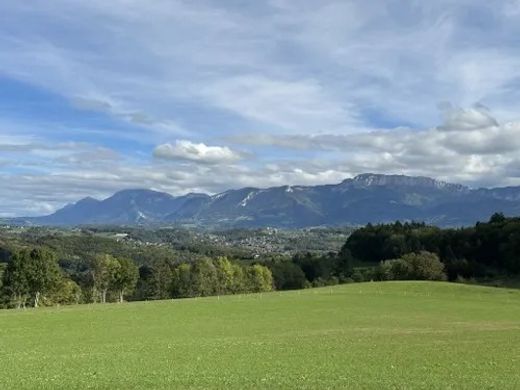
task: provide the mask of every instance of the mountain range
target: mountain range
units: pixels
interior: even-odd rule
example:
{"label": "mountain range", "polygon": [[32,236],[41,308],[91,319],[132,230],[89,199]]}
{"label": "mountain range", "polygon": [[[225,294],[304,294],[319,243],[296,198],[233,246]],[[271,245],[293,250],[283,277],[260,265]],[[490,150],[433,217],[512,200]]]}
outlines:
{"label": "mountain range", "polygon": [[104,200],[88,197],[68,205],[48,216],[15,219],[17,223],[36,225],[90,225],[94,224],[127,225],[164,225],[181,224],[214,227],[285,227],[290,228],[320,226],[355,225],[396,221],[422,221],[440,226],[463,226],[486,220],[495,212],[502,212],[507,215],[520,215],[520,187],[484,188],[474,189],[458,184],[452,184],[425,177],[414,177],[399,175],[362,174],[334,185],[302,186],[284,186],[261,189],[250,187],[227,191],[214,195],[192,193],[176,197],[166,193],[143,189],[123,190]]}

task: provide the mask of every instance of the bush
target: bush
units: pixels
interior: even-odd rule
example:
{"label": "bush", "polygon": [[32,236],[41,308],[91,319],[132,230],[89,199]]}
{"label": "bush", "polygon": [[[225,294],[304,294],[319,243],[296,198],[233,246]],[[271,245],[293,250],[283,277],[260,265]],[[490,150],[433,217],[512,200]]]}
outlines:
{"label": "bush", "polygon": [[366,279],[365,274],[359,269],[354,269],[353,274],[352,272],[351,279],[355,282],[363,282],[371,279]]}
{"label": "bush", "polygon": [[446,280],[447,278],[444,269],[444,265],[436,254],[424,251],[407,254],[399,259],[386,260],[381,263],[377,270],[377,275],[379,280]]}

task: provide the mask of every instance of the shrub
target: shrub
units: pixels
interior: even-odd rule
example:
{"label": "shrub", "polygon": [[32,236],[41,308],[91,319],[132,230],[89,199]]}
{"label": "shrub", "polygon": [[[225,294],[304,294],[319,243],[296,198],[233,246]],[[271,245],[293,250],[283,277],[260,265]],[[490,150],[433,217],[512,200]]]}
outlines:
{"label": "shrub", "polygon": [[417,253],[410,253],[405,255],[399,259],[395,259],[384,261],[380,264],[377,270],[378,280],[447,280],[444,269],[444,265],[436,254],[424,251]]}

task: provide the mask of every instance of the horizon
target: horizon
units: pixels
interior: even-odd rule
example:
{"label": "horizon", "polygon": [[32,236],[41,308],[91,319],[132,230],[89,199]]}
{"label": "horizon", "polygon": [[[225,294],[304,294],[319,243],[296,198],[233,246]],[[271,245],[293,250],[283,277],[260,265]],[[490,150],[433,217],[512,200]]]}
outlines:
{"label": "horizon", "polygon": [[520,114],[518,110],[518,87],[520,83],[520,48],[515,37],[520,33],[520,0],[499,2],[442,0],[433,4],[413,0],[366,5],[362,0],[325,2],[272,0],[251,3],[203,1],[195,3],[172,1],[149,4],[132,0],[108,3],[98,0],[82,4],[58,0],[52,6],[8,0],[0,4],[0,176],[4,184],[0,190],[0,218],[46,215],[88,196],[103,199],[120,190],[146,188],[178,196],[189,193],[217,194],[230,188],[297,186],[310,186],[337,183],[365,172],[425,177],[475,188],[520,186]]}

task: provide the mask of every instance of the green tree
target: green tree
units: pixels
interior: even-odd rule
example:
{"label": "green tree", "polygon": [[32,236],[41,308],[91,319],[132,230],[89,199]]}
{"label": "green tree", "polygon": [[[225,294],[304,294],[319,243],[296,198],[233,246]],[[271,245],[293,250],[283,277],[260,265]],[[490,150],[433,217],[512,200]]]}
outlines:
{"label": "green tree", "polygon": [[174,268],[168,260],[160,260],[153,265],[144,265],[139,268],[139,276],[134,297],[137,300],[162,299],[167,299],[172,297],[172,284]]}
{"label": "green tree", "polygon": [[191,265],[187,263],[183,263],[174,269],[171,288],[172,292],[172,296],[176,298],[186,297],[190,297],[194,296],[193,283],[192,285]]}
{"label": "green tree", "polygon": [[272,291],[273,285],[273,279],[271,271],[267,267],[257,264],[248,267],[248,283],[249,291],[254,292],[265,292]]}
{"label": "green tree", "polygon": [[377,269],[376,272],[377,279],[382,280],[446,280],[445,267],[436,254],[424,251],[417,253],[410,253],[403,256],[402,258],[383,261]]}
{"label": "green tree", "polygon": [[115,276],[120,266],[118,260],[113,256],[106,254],[105,254],[95,256],[91,259],[90,268],[94,300],[99,292],[101,303],[106,303],[107,292],[111,289]]}
{"label": "green tree", "polygon": [[348,277],[352,275],[353,269],[354,259],[349,248],[343,247],[341,251],[338,253],[335,268],[335,272],[338,276],[343,277]]}
{"label": "green tree", "polygon": [[235,263],[232,264],[233,270],[232,284],[231,291],[232,294],[237,294],[245,292],[247,288],[246,274],[242,265]]}
{"label": "green tree", "polygon": [[216,269],[217,277],[217,289],[216,294],[220,295],[233,293],[234,281],[235,275],[234,264],[226,257],[220,257],[213,261]]}
{"label": "green tree", "polygon": [[433,253],[425,251],[422,251],[418,253],[411,253],[403,256],[402,259],[410,266],[413,279],[424,280],[446,280],[446,275],[444,271],[445,268],[443,263],[439,259],[437,255]]}
{"label": "green tree", "polygon": [[216,268],[211,259],[205,258],[206,259],[197,260],[193,265],[191,271],[191,279],[194,291],[196,296],[208,296],[215,295],[218,289],[217,287],[218,281],[217,276],[217,272]]}
{"label": "green tree", "polygon": [[70,279],[62,278],[51,292],[45,298],[43,301],[43,305],[56,305],[54,304],[66,305],[77,304],[81,302],[82,296],[82,291],[79,285]]}
{"label": "green tree", "polygon": [[11,303],[17,308],[25,307],[29,292],[27,273],[25,268],[27,264],[26,259],[27,255],[27,251],[17,252],[13,253],[12,258],[5,271],[3,277],[3,286],[4,294],[8,296]]}
{"label": "green tree", "polygon": [[116,259],[119,265],[113,268],[112,282],[110,287],[115,290],[118,294],[118,298],[120,303],[122,303],[124,299],[124,295],[132,292],[136,285],[139,276],[138,269],[134,262],[126,258],[120,258]]}
{"label": "green tree", "polygon": [[25,263],[22,268],[25,273],[25,278],[27,282],[28,291],[33,300],[34,307],[38,307],[40,302],[41,296],[51,292],[60,282],[62,277],[56,256],[53,252],[45,249],[34,249],[30,251],[25,250],[21,252],[23,260]]}
{"label": "green tree", "polygon": [[270,266],[274,280],[274,284],[277,290],[281,290],[300,289],[305,287],[308,282],[303,271],[298,265],[293,263],[290,261],[280,261]]}

